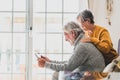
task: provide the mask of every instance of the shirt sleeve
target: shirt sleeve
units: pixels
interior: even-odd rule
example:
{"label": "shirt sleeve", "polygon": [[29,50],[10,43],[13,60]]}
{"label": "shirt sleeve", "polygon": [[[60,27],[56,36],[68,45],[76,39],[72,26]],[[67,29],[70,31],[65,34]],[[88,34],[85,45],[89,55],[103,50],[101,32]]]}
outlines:
{"label": "shirt sleeve", "polygon": [[83,46],[77,45],[72,56],[70,58],[68,62],[63,64],[57,64],[49,62],[46,62],[45,65],[46,68],[49,68],[56,71],[64,71],[62,70],[68,71],[72,71],[77,68],[84,63],[84,62],[87,58],[87,56],[85,52],[86,52],[85,47]]}
{"label": "shirt sleeve", "polygon": [[51,63],[62,64],[67,63],[67,61],[61,61],[51,60]]}

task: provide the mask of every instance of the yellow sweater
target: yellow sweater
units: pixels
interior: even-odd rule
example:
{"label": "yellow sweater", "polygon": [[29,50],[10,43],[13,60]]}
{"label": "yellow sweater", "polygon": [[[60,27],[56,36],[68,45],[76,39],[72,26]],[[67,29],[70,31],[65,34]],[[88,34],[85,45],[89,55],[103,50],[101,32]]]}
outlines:
{"label": "yellow sweater", "polygon": [[108,31],[104,28],[97,25],[95,25],[95,28],[92,33],[90,37],[91,40],[94,45],[102,52],[105,59],[105,61],[106,65],[112,61],[114,59],[118,57],[118,53],[116,51],[113,47],[113,45]]}

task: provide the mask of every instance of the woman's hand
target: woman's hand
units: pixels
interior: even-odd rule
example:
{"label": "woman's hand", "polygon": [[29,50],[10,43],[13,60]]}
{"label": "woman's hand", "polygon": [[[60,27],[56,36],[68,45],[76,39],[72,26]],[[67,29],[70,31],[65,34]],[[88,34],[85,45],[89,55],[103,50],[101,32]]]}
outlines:
{"label": "woman's hand", "polygon": [[84,38],[79,41],[81,42],[91,42],[90,35],[91,37],[92,31],[88,30],[86,31],[85,32],[85,37]]}

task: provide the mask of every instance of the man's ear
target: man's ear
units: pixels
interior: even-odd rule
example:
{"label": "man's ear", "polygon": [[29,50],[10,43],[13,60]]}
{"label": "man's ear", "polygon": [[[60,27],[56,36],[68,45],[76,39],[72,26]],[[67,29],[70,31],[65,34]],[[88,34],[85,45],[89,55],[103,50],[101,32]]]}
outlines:
{"label": "man's ear", "polygon": [[71,31],[72,35],[75,36],[76,36],[75,31]]}

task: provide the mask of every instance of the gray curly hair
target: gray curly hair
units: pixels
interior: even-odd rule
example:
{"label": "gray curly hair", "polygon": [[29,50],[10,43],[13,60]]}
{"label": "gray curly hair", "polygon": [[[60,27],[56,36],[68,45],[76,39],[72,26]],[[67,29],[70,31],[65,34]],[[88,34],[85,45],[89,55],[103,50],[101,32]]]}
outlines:
{"label": "gray curly hair", "polygon": [[68,32],[68,33],[72,31],[76,31],[75,32],[77,36],[81,33],[85,33],[83,31],[78,24],[72,21],[68,23],[64,26],[64,29],[63,27],[64,32]]}

